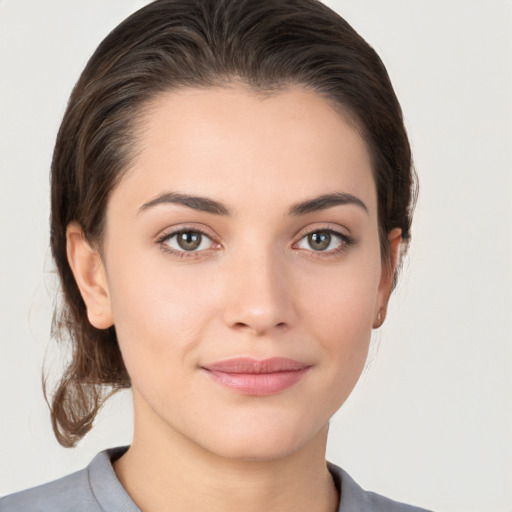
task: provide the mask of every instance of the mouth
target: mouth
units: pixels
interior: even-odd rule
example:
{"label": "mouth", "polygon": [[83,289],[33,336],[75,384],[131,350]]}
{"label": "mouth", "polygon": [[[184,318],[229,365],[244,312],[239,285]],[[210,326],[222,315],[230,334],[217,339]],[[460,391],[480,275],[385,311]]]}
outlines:
{"label": "mouth", "polygon": [[262,360],[257,360],[249,358],[238,358],[217,362],[201,367],[215,382],[240,394],[254,396],[265,396],[279,393],[284,391],[300,381],[312,366],[307,364],[287,358],[273,358]]}

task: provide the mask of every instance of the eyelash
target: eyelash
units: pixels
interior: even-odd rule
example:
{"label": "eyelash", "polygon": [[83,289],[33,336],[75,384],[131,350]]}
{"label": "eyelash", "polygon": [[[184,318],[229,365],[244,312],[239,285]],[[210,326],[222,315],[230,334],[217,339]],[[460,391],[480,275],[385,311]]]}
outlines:
{"label": "eyelash", "polygon": [[[172,231],[164,233],[157,238],[156,242],[164,252],[172,255],[180,259],[194,259],[201,257],[201,253],[207,252],[210,248],[197,251],[176,250],[169,247],[166,243],[174,237],[184,233],[196,233],[210,240],[211,243],[220,246],[220,244],[214,241],[210,235],[203,230],[197,227],[183,227]],[[326,258],[335,257],[346,251],[355,241],[351,236],[336,230],[329,227],[321,228],[317,227],[301,234],[300,238],[291,246],[294,247],[311,234],[316,233],[329,233],[330,235],[340,239],[340,246],[334,249],[329,250],[317,251],[313,249],[307,251],[314,257]]]}

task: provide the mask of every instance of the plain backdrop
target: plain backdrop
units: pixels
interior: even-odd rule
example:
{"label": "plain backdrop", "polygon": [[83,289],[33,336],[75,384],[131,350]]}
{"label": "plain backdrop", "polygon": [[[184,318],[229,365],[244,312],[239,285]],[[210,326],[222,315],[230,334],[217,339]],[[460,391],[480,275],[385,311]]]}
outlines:
{"label": "plain backdrop", "polygon": [[[512,218],[512,2],[506,0],[333,0],[326,2],[348,20],[378,51],[389,70],[404,111],[421,185],[411,252],[385,326],[375,334],[378,350],[352,397],[332,421],[328,458],[345,468],[365,488],[442,512],[512,512]],[[48,481],[82,467],[102,448],[129,443],[132,429],[129,392],[115,397],[98,418],[94,429],[76,449],[62,449],[54,439],[41,389],[41,369],[44,361],[55,373],[60,351],[48,337],[56,288],[48,246],[48,173],[54,140],[70,91],[86,61],[103,37],[122,19],[147,2],[140,0],[0,0],[0,495]]]}

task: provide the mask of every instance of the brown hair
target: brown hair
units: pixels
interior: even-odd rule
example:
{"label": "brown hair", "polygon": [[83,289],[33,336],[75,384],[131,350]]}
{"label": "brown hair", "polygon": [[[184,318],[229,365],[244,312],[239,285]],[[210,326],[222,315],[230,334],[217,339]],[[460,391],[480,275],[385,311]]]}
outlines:
{"label": "brown hair", "polygon": [[118,346],[115,329],[97,330],[87,320],[86,309],[66,258],[66,227],[72,221],[78,221],[91,244],[101,240],[107,200],[134,154],[137,124],[146,104],[163,92],[182,87],[208,87],[238,80],[257,90],[272,91],[299,84],[322,94],[355,122],[369,147],[377,189],[379,228],[383,261],[389,261],[388,233],[396,227],[401,228],[405,247],[408,243],[415,192],[415,182],[410,149],[399,104],[384,66],[375,51],[338,15],[317,0],[157,0],[130,16],[109,34],[92,56],[73,90],[57,139],[53,157],[51,179],[51,247],[63,288],[63,304],[56,310],[52,334],[59,339],[68,339],[72,348],[72,357],[53,395],[51,406],[53,428],[58,441],[65,446],[72,446],[88,432],[98,411],[108,396],[120,389],[131,386]]}

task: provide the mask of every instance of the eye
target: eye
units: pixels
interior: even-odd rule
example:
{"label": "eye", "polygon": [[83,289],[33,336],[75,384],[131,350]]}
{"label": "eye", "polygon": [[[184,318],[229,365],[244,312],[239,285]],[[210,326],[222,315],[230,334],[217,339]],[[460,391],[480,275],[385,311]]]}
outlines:
{"label": "eye", "polygon": [[342,248],[351,243],[351,241],[349,237],[336,232],[332,230],[318,230],[309,233],[300,239],[297,245],[297,247],[301,249],[312,250],[318,252],[326,252],[335,251]]}
{"label": "eye", "polygon": [[197,252],[211,248],[213,244],[212,240],[206,234],[196,230],[182,230],[165,236],[161,241],[162,244],[175,251],[182,252]]}

